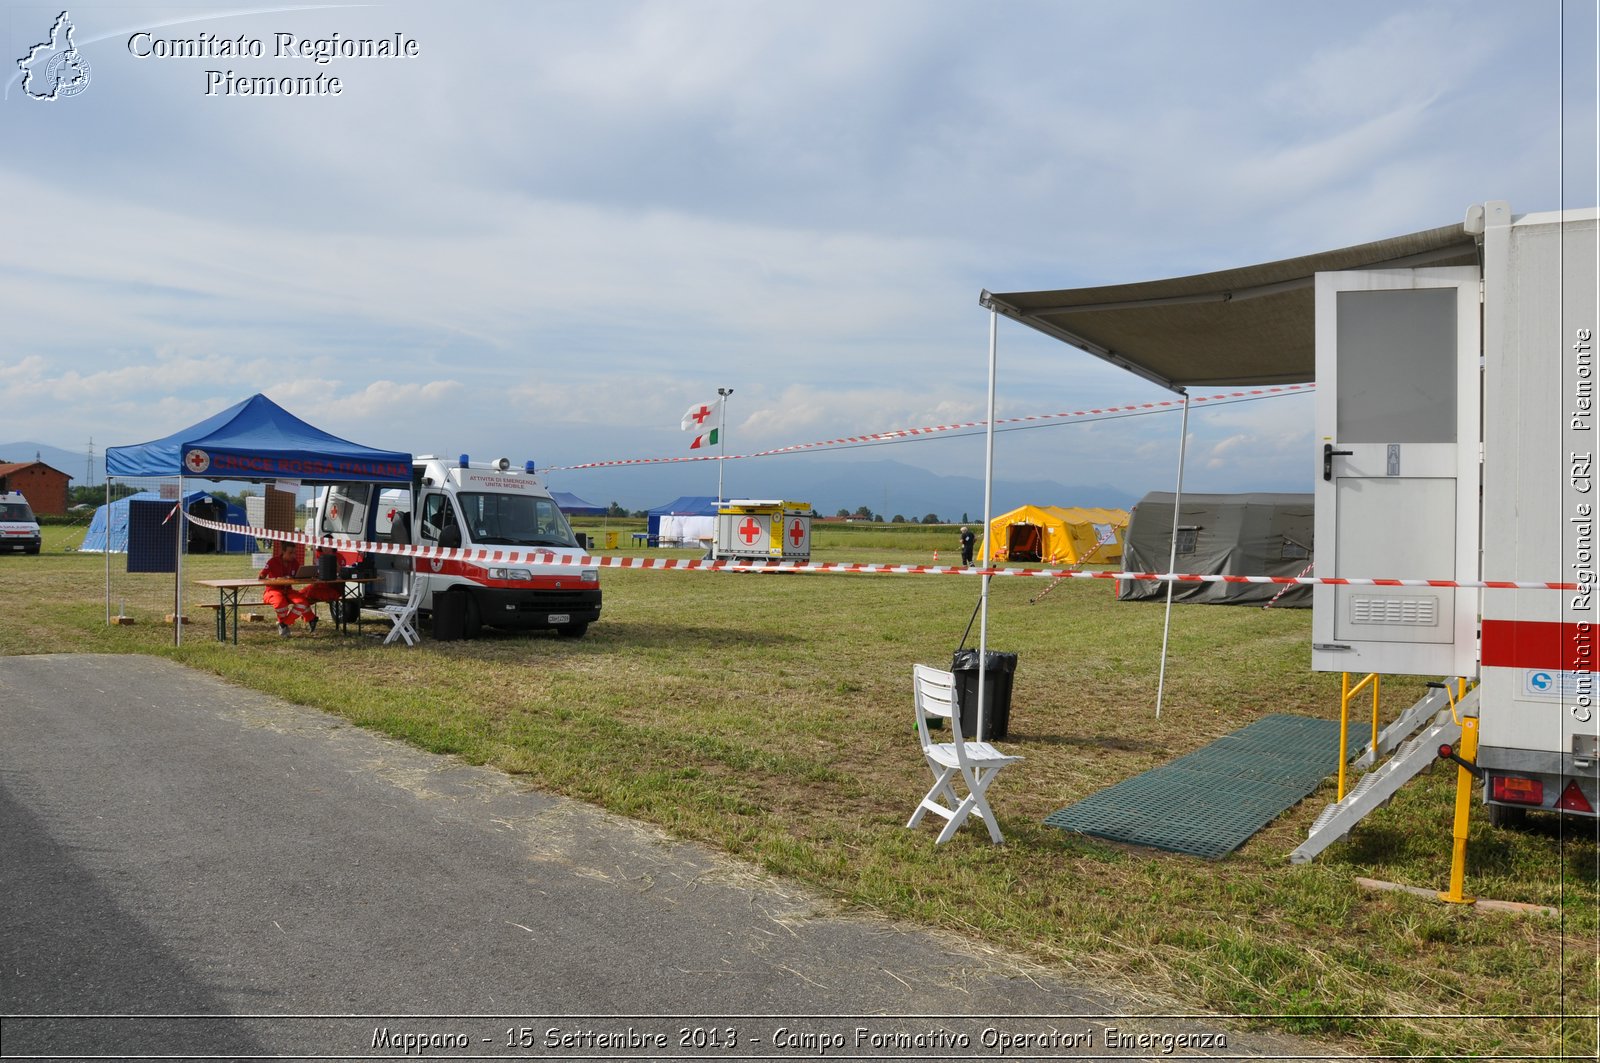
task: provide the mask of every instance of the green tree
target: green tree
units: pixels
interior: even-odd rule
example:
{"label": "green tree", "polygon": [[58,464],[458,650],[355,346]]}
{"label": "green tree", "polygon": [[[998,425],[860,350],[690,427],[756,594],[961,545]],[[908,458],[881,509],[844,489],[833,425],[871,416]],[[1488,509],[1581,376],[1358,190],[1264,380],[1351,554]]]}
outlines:
{"label": "green tree", "polygon": [[935,514],[930,512],[923,517],[921,523],[925,525],[935,525],[941,523],[940,518]]}
{"label": "green tree", "polygon": [[847,518],[851,516],[849,509],[841,508],[837,511],[836,516],[840,518]]}
{"label": "green tree", "polygon": [[864,505],[859,507],[853,512],[855,517],[866,519],[872,519],[873,515],[870,507]]}
{"label": "green tree", "polygon": [[896,524],[903,524],[907,522],[907,520],[903,514],[895,514],[891,519],[891,523]]}

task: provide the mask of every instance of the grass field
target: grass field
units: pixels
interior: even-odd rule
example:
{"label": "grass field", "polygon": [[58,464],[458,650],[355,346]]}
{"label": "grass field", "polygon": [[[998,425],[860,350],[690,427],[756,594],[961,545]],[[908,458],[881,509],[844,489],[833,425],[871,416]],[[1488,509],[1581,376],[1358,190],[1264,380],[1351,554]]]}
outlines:
{"label": "grass field", "polygon": [[[512,634],[406,649],[327,633],[279,641],[270,624],[243,626],[238,647],[213,641],[206,610],[195,609],[181,649],[170,644],[171,577],[113,573],[112,612],[125,608],[136,624],[106,626],[104,560],[70,552],[82,529],[48,527],[42,556],[0,556],[0,653],[96,652],[158,654],[472,762],[492,764],[537,786],[660,825],[826,891],[846,907],[963,933],[1137,998],[1236,1016],[1366,1054],[1595,1056],[1597,902],[1595,833],[1582,824],[1537,823],[1530,832],[1495,831],[1476,813],[1468,849],[1467,890],[1477,896],[1559,907],[1560,919],[1484,911],[1356,887],[1358,875],[1436,890],[1448,885],[1455,769],[1433,768],[1311,865],[1290,866],[1287,856],[1332,794],[1332,781],[1224,860],[1212,861],[1117,846],[1043,826],[1044,816],[1113,783],[1181,756],[1270,712],[1337,717],[1338,677],[1309,672],[1309,611],[1187,605],[1176,610],[1162,719],[1153,718],[1162,606],[1115,602],[1109,581],[1063,581],[1005,578],[992,581],[989,646],[1019,653],[1007,750],[1023,755],[990,793],[1008,844],[994,848],[976,822],[936,849],[936,826],[902,827],[928,782],[912,731],[910,665],[947,663],[977,600],[979,581],[972,577],[734,574],[605,570],[605,615],[582,640]],[[957,556],[954,528],[817,526],[814,559],[920,563]],[[189,558],[186,578],[249,574],[248,558]],[[1386,686],[1386,718],[1410,704],[1423,686],[1395,681]],[[610,520],[626,549],[630,525]]]}

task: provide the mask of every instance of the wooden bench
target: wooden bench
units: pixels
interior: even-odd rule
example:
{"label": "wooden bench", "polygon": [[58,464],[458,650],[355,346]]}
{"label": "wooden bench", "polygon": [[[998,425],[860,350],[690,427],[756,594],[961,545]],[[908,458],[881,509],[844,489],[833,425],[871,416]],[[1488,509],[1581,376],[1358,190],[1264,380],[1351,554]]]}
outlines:
{"label": "wooden bench", "polygon": [[236,617],[238,609],[252,610],[245,613],[245,623],[260,623],[269,619],[267,614],[254,612],[254,608],[264,608],[271,611],[271,607],[260,601],[241,601],[234,605],[226,605],[219,603],[201,603],[198,607],[214,611],[215,622],[219,632],[223,630],[225,622],[223,618],[227,610],[234,610]]}

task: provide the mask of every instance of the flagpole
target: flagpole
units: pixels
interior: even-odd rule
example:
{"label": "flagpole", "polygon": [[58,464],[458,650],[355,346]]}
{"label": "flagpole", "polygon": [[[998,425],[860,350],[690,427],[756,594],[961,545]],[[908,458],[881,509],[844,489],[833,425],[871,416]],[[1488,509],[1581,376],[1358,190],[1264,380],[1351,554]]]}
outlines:
{"label": "flagpole", "polygon": [[727,398],[734,392],[732,388],[718,388],[718,394],[722,401],[719,404],[719,417],[718,440],[720,450],[718,464],[718,510],[723,505],[723,473],[726,455],[726,435],[725,431]]}

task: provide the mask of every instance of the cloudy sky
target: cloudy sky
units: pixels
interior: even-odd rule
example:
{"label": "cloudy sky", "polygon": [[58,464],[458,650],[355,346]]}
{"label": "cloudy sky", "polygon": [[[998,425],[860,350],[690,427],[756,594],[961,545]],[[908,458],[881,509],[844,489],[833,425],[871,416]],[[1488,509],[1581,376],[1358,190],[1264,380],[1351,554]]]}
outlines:
{"label": "cloudy sky", "polygon": [[[1506,198],[1517,212],[1595,205],[1595,20],[1592,0],[1289,3],[900,0],[470,1],[265,7],[121,4],[68,9],[88,84],[51,101],[32,99],[17,63],[48,37],[61,7],[7,4],[0,305],[0,440],[31,440],[78,451],[157,438],[259,391],[336,434],[391,449],[531,457],[553,466],[685,454],[684,409],[730,386],[728,445],[734,453],[983,416],[989,321],[978,292],[1093,285],[1194,273],[1317,251],[1460,221],[1468,204]],[[1307,397],[1207,409],[1192,420],[1190,484],[1196,490],[1309,489],[1313,461]],[[1009,475],[1167,490],[1173,481],[1177,418],[1157,416],[1006,434],[996,456]],[[1000,323],[1001,417],[1171,397],[1160,389],[1010,322]],[[980,439],[850,451],[981,477]],[[350,38],[414,41],[416,55],[392,58],[278,56],[280,34],[299,42]],[[339,78],[339,95],[263,97],[227,93],[232,78]],[[605,471],[556,484],[606,499]],[[262,56],[215,54],[241,38]]]}

